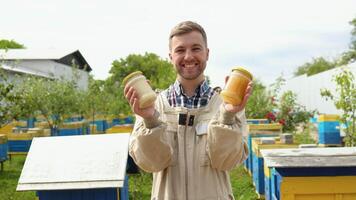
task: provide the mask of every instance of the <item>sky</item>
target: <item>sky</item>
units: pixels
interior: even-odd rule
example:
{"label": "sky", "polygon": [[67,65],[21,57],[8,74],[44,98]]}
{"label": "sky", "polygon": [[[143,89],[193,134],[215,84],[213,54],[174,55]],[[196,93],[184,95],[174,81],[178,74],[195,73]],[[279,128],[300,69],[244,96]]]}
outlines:
{"label": "sky", "polygon": [[314,58],[322,56],[329,59],[335,58],[348,49],[351,38],[351,26],[348,22],[356,17],[356,0],[255,0],[153,0],[149,1],[129,0],[63,0],[59,1],[37,0],[0,0],[0,39],[12,39],[24,45],[29,49],[48,49],[79,50],[93,69],[92,73],[96,79],[106,79],[109,75],[109,71],[114,60],[124,58],[131,54],[155,53],[163,59],[168,59],[168,36],[170,31],[177,23],[187,20],[195,21],[202,25],[207,33],[210,56],[205,74],[209,76],[213,86],[223,86],[225,76],[229,74],[232,67],[243,66],[266,85],[273,83],[276,78],[282,75],[287,79],[291,77],[298,66],[310,61]]}

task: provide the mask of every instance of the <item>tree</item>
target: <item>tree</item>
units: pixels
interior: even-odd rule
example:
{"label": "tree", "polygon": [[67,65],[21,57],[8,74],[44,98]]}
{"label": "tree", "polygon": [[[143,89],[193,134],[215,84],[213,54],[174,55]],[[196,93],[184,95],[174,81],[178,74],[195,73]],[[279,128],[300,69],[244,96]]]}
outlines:
{"label": "tree", "polygon": [[350,49],[342,54],[341,59],[340,57],[339,65],[346,65],[350,63],[356,62],[356,18],[353,19],[353,20],[349,22],[353,27],[352,31],[351,32],[351,40]]}
{"label": "tree", "polygon": [[10,120],[12,119],[10,116],[12,113],[9,108],[11,102],[15,101],[17,98],[17,96],[13,93],[14,85],[8,81],[6,77],[1,68],[1,64],[0,67],[0,128]]}
{"label": "tree", "polygon": [[45,119],[52,130],[54,130],[64,123],[65,118],[74,114],[78,114],[80,112],[80,108],[82,92],[77,87],[74,81],[55,80],[44,78],[27,75],[23,75],[22,81],[17,83],[14,88],[14,92],[18,98],[10,103],[9,110],[11,110],[12,116],[27,118],[33,116],[42,115]]}
{"label": "tree", "polygon": [[22,49],[27,48],[22,44],[20,44],[13,40],[9,40],[3,39],[1,40],[0,41],[0,49]]}
{"label": "tree", "polygon": [[175,72],[172,65],[169,61],[161,59],[160,57],[153,53],[146,53],[143,55],[132,54],[123,59],[113,61],[112,67],[110,71],[111,76],[107,80],[107,86],[109,92],[115,95],[116,99],[116,104],[112,105],[114,110],[121,113],[127,114],[131,112],[130,108],[123,94],[123,87],[122,82],[125,76],[135,71],[142,71],[143,73],[150,82],[150,83],[153,88],[158,90],[167,88],[169,85],[173,83],[176,77]]}
{"label": "tree", "polygon": [[356,118],[356,89],[355,78],[352,72],[347,69],[347,67],[342,67],[340,73],[334,76],[333,80],[336,84],[336,90],[334,95],[330,90],[326,89],[321,89],[321,96],[328,100],[333,101],[336,108],[342,111],[341,119],[340,121],[346,125],[345,134],[346,132],[345,144],[349,146],[356,146],[356,130],[355,126]]}
{"label": "tree", "polygon": [[305,74],[308,76],[310,76],[336,67],[336,63],[332,61],[329,61],[322,57],[318,57],[316,58],[312,58],[314,59],[310,62],[308,62],[297,68],[297,69],[294,73],[295,76],[299,76]]}
{"label": "tree", "polygon": [[246,114],[247,118],[253,119],[257,119],[264,118],[268,112],[272,110],[274,105],[274,101],[273,97],[270,96],[268,91],[264,85],[257,79],[256,78],[253,82],[254,87],[252,95],[250,97],[246,107]]}

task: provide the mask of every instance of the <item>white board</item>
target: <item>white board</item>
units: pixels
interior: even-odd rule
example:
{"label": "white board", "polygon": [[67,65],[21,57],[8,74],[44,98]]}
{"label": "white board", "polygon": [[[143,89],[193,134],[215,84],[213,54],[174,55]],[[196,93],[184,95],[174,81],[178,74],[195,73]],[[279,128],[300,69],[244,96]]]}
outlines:
{"label": "white board", "polygon": [[128,152],[129,133],[119,134],[87,135],[34,138],[26,159],[17,187],[17,191],[32,190],[52,190],[75,189],[106,188],[115,188],[122,187],[124,182]]}
{"label": "white board", "polygon": [[356,147],[327,147],[325,148],[310,148],[288,149],[269,149],[261,150],[262,155],[265,163],[267,167],[347,167],[356,167]]}

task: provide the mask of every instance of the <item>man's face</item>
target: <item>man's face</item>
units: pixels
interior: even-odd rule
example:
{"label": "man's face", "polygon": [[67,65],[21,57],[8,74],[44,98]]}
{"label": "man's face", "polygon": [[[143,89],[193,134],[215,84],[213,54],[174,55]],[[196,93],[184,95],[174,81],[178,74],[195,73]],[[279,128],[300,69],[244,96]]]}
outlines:
{"label": "man's face", "polygon": [[187,80],[194,80],[204,75],[203,73],[206,67],[207,62],[209,55],[209,50],[206,46],[202,36],[198,31],[194,31],[189,33],[176,36],[173,37],[171,41],[171,47],[169,55],[171,61],[180,77]]}

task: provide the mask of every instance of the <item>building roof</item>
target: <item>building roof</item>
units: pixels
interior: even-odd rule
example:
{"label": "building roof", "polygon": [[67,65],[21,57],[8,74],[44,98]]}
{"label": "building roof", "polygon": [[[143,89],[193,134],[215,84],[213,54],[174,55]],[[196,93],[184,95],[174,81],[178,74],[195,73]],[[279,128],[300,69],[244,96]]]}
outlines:
{"label": "building roof", "polygon": [[49,50],[40,50],[20,49],[11,49],[7,50],[0,50],[0,60],[5,60],[3,61],[12,60],[52,60],[72,67],[73,61],[75,61],[75,64],[79,66],[79,68],[88,72],[92,71],[91,67],[80,52],[79,50],[70,51],[56,50],[51,49]]}
{"label": "building roof", "polygon": [[14,72],[26,74],[38,76],[46,78],[48,78],[52,79],[53,77],[48,75],[48,74],[36,71],[34,71],[30,69],[22,67],[15,67],[9,66],[5,64],[1,64],[1,66],[0,66],[2,69]]}

